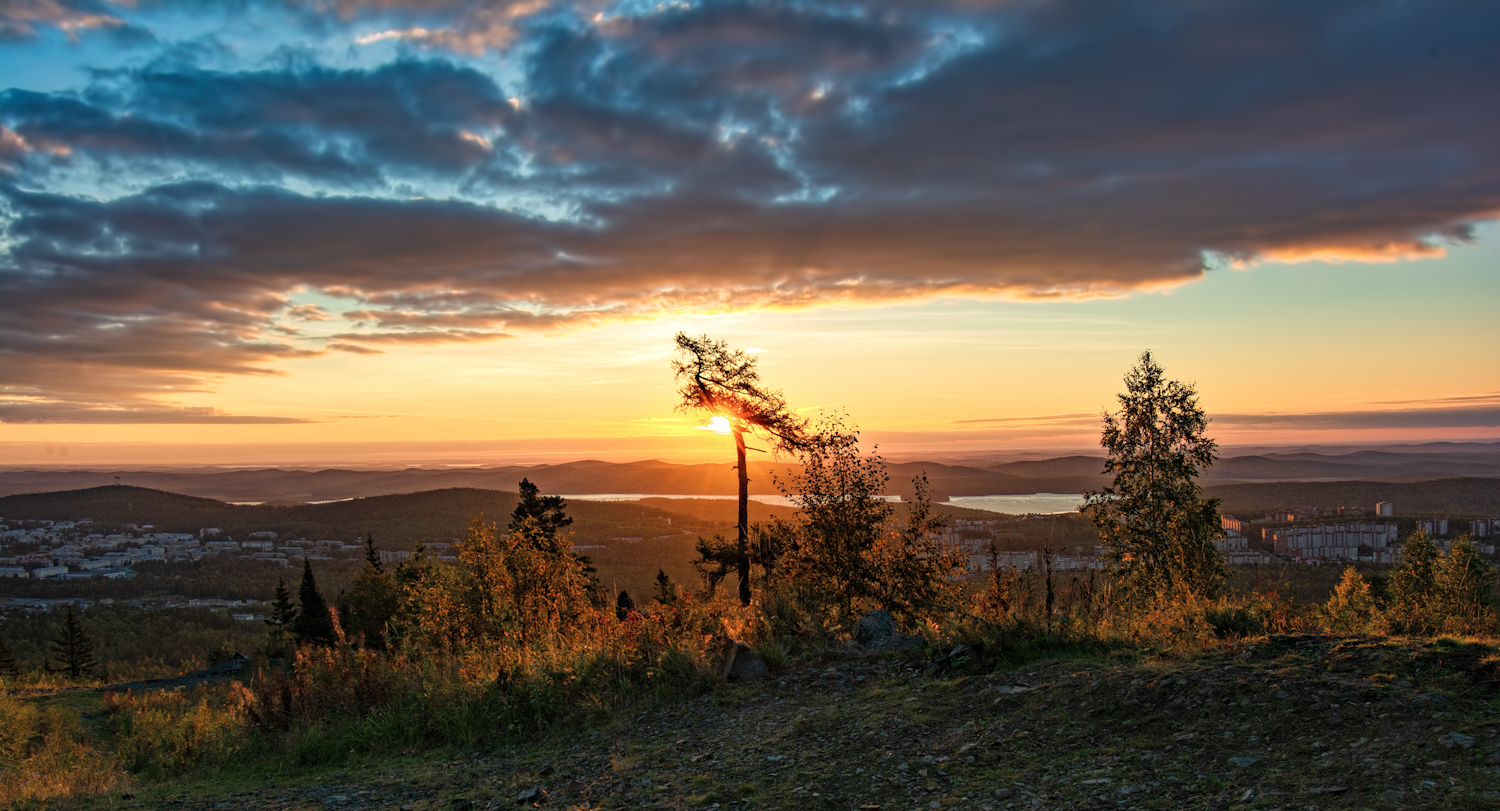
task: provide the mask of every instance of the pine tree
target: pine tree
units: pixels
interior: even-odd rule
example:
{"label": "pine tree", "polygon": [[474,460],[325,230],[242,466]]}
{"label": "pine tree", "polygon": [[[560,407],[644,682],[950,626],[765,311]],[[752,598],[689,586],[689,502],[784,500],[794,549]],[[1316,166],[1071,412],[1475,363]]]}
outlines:
{"label": "pine tree", "polygon": [[13,680],[19,676],[19,669],[13,652],[7,641],[2,637],[0,637],[0,678],[11,679]]}
{"label": "pine tree", "polygon": [[300,642],[332,646],[335,642],[335,632],[329,608],[318,586],[308,561],[304,561],[304,571],[299,590],[299,601],[300,605],[297,616],[292,623],[292,635]]}
{"label": "pine tree", "polygon": [[368,564],[377,573],[383,573],[383,567],[380,560],[378,549],[373,542],[373,533],[367,533],[366,540],[366,559]]}
{"label": "pine tree", "polygon": [[366,646],[375,649],[384,649],[388,632],[388,624],[398,611],[400,600],[400,591],[395,577],[383,571],[379,561],[379,553],[373,542],[373,535],[367,535],[366,550],[367,564],[355,578],[346,594],[341,594],[337,602],[340,622],[349,638],[360,637]]}
{"label": "pine tree", "polygon": [[283,578],[278,578],[278,584],[276,588],[271,608],[271,615],[265,622],[274,629],[285,629],[293,623],[296,618],[298,612],[296,604],[291,599],[289,590]]}
{"label": "pine tree", "polygon": [[70,678],[77,679],[92,674],[97,664],[93,654],[94,641],[87,635],[72,608],[69,607],[62,635],[51,644],[50,655],[58,658],[58,665],[47,667],[53,672],[65,672]]}
{"label": "pine tree", "polygon": [[669,605],[675,604],[680,598],[679,586],[660,568],[656,580],[656,589],[655,600],[659,603]]}
{"label": "pine tree", "polygon": [[519,502],[512,514],[508,532],[516,533],[529,518],[534,524],[533,537],[543,538],[552,545],[556,545],[559,531],[572,524],[573,519],[565,514],[566,502],[559,496],[541,496],[538,487],[524,477],[519,484]]}
{"label": "pine tree", "polygon": [[628,592],[622,590],[617,597],[616,606],[617,619],[624,621],[635,609],[635,604]]}

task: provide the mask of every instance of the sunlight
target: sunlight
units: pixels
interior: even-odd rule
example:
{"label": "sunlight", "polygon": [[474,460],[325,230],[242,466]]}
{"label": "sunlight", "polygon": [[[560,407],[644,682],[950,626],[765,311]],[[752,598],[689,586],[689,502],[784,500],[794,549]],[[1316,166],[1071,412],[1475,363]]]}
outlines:
{"label": "sunlight", "polygon": [[731,431],[731,425],[728,419],[721,415],[714,415],[702,429],[721,435],[729,434]]}

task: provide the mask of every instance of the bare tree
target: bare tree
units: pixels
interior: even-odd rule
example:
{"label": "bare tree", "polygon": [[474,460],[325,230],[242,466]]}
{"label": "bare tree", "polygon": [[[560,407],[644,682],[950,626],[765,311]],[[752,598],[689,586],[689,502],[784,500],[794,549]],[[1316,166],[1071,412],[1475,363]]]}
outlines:
{"label": "bare tree", "polygon": [[805,445],[807,420],[792,413],[780,391],[765,388],[761,382],[755,358],[705,335],[697,337],[678,332],[675,339],[679,356],[671,362],[675,378],[681,384],[679,410],[705,412],[711,416],[724,418],[735,443],[738,477],[738,516],[736,546],[727,552],[739,577],[739,598],[744,605],[750,603],[750,571],[751,553],[749,541],[748,504],[747,434],[761,437],[771,445],[773,453],[794,452]]}

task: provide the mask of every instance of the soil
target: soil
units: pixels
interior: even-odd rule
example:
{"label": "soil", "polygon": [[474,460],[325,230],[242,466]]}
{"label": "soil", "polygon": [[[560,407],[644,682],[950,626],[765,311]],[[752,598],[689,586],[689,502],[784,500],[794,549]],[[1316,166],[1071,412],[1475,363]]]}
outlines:
{"label": "soil", "polygon": [[304,775],[265,776],[231,786],[208,781],[98,800],[91,806],[206,811],[273,809],[464,811],[542,807],[557,809],[883,809],[1175,809],[1500,808],[1500,654],[1492,644],[1302,636],[1241,642],[1185,659],[1138,654],[1102,659],[1040,662],[991,672],[959,653],[936,666],[847,650],[812,661],[792,659],[785,674],[722,687],[695,700],[652,708],[603,729],[586,730],[498,753],[375,760]]}

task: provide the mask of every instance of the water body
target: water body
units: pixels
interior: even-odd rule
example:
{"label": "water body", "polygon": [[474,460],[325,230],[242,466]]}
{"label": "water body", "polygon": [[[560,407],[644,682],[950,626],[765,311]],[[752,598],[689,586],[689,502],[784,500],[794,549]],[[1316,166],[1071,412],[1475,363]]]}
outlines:
{"label": "water body", "polygon": [[[1062,494],[1038,493],[1026,495],[954,496],[947,503],[959,507],[1014,515],[1027,514],[1053,514],[1074,512],[1084,501],[1082,494]],[[635,494],[608,493],[604,494],[569,494],[562,497],[567,500],[594,501],[636,501],[647,498],[726,500],[736,500],[736,496],[722,495]],[[749,500],[772,505],[795,507],[791,499],[780,495],[750,495]],[[892,495],[884,497],[889,501],[900,502],[900,496]]]}
{"label": "water body", "polygon": [[1084,496],[1080,494],[1065,494],[1038,493],[1026,495],[951,496],[948,503],[953,506],[1015,515],[1028,514],[1055,514],[1075,512],[1084,501]]}

